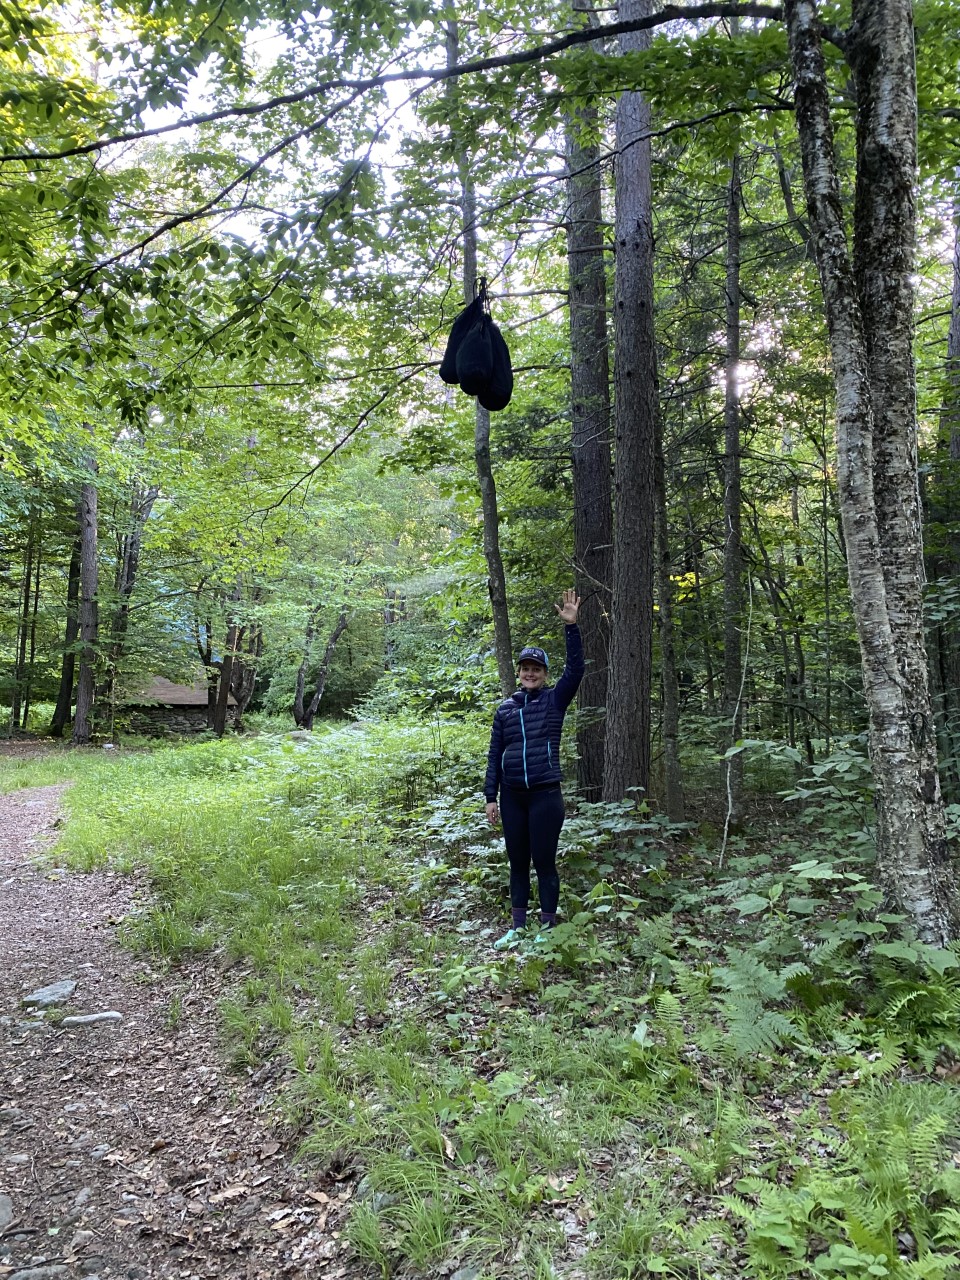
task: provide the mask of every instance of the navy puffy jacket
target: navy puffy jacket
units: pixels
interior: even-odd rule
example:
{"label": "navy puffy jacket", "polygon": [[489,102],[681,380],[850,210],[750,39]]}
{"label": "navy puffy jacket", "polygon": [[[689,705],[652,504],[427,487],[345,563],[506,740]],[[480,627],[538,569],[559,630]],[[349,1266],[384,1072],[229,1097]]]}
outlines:
{"label": "navy puffy jacket", "polygon": [[561,780],[559,745],[565,714],[582,680],[585,668],[581,636],[577,625],[565,626],[566,664],[556,685],[531,693],[520,689],[500,704],[494,717],[484,790],[487,802],[495,801],[501,785],[518,790],[536,789],[558,784]]}

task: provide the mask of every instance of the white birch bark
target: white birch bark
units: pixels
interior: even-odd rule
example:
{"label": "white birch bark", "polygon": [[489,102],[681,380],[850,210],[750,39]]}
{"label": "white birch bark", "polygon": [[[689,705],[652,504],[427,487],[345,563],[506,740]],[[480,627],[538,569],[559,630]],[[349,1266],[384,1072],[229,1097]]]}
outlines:
{"label": "white birch bark", "polygon": [[[870,724],[870,751],[877,789],[877,839],[879,880],[891,904],[906,914],[921,940],[941,946],[957,935],[956,886],[946,849],[920,614],[920,526],[916,463],[916,420],[912,357],[912,192],[915,158],[915,97],[910,0],[877,0],[858,5],[851,37],[858,80],[871,98],[858,104],[856,266],[849,250],[836,165],[830,106],[815,0],[787,0],[785,10],[795,82],[796,111],[810,224],[824,296],[836,390],[838,480],[844,538]],[[884,190],[875,195],[862,187],[882,154]],[[893,361],[894,369],[874,386],[879,360]]]}

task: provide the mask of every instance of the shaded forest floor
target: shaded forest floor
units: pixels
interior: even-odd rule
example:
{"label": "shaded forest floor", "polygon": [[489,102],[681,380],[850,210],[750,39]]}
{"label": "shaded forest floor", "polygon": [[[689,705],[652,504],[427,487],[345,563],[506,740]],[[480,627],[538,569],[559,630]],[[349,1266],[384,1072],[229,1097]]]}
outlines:
{"label": "shaded forest floor", "polygon": [[[913,944],[873,890],[864,763],[848,747],[810,780],[785,771],[777,785],[805,802],[788,809],[770,786],[755,801],[749,830],[722,846],[707,822],[680,829],[633,805],[573,806],[562,837],[563,921],[546,944],[493,952],[506,915],[503,845],[485,825],[475,784],[486,726],[384,723],[322,729],[312,737],[236,739],[142,752],[82,753],[0,762],[0,790],[77,779],[72,789],[17,790],[7,796],[0,934],[7,939],[0,988],[6,1090],[0,1120],[12,1222],[0,1229],[0,1275],[31,1266],[39,1280],[61,1275],[447,1277],[451,1280],[637,1280],[641,1277],[890,1277],[894,1280],[944,1280],[960,1271],[960,988],[957,955]],[[68,976],[79,982],[68,1009],[32,1028],[17,1003],[27,989]],[[59,800],[68,809],[55,852],[30,865],[51,828]],[[120,1011],[121,1021],[71,1028],[62,1014]],[[777,760],[764,751],[764,784]]]}

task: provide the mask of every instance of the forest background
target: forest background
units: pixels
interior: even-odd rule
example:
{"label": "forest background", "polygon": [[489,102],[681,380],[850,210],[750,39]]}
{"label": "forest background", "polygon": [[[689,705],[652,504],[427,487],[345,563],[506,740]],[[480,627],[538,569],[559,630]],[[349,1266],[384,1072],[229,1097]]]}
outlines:
{"label": "forest background", "polygon": [[[207,819],[225,803],[298,833],[308,803],[398,811],[433,834],[396,900],[428,914],[445,875],[461,922],[477,927],[498,870],[478,827],[484,728],[522,642],[560,654],[552,602],[574,580],[591,664],[570,739],[569,925],[546,954],[470,967],[451,941],[397,934],[396,947],[437,955],[443,1032],[460,1042],[458,995],[513,984],[532,992],[553,964],[579,977],[547,988],[567,1029],[589,1014],[596,1036],[577,1071],[608,1070],[630,1082],[611,1104],[619,1123],[666,1090],[702,1098],[704,1072],[684,1061],[690,1032],[730,1096],[690,1146],[661,1137],[708,1194],[735,1168],[747,1181],[693,1246],[713,1267],[770,1274],[948,1274],[960,1219],[948,1159],[956,1105],[904,1082],[953,1071],[957,900],[951,842],[960,816],[957,490],[960,318],[957,170],[959,12],[947,0],[838,7],[709,4],[659,12],[629,0],[618,12],[365,3],[343,12],[240,1],[215,5],[140,4],[0,9],[0,301],[5,317],[0,624],[8,729],[124,741],[128,701],[154,676],[208,683],[211,734],[227,732],[228,693],[261,745],[199,744],[124,764],[148,790],[210,773]],[[290,1052],[302,1078],[323,1062],[261,932],[200,895],[212,828],[155,868],[166,899],[137,939],[166,953],[229,938],[263,971],[231,1013],[243,1051]],[[759,1120],[746,1100],[803,1043],[825,1079],[865,1082],[817,1157],[825,1183],[791,1187],[744,1137]],[[492,1094],[463,1093],[450,1129],[435,1121],[441,1173],[451,1132],[522,1216],[560,1190],[517,1163],[540,1119],[514,1061],[491,1042],[473,1046],[505,1066]],[[510,407],[492,417],[436,375],[449,326],[482,275],[512,352],[516,384]],[[637,1203],[619,1164],[593,1242],[596,1268],[681,1269],[659,1198]],[[429,1249],[398,1205],[447,1205],[450,1232],[467,1211],[460,1192],[405,1188],[408,1197],[357,1215],[355,1246],[383,1270],[451,1255],[451,1234]],[[80,859],[114,852],[124,817],[82,788],[74,798]],[[350,1126],[315,1080],[298,1102],[339,1152]],[[873,1127],[900,1181],[864,1186],[856,1144]],[[252,878],[277,910],[301,871],[279,858]],[[317,717],[352,716],[364,747],[335,727],[295,744],[276,734]],[[255,847],[220,841],[224,876],[233,885]],[[517,1132],[492,1154],[474,1132],[484,1116]],[[331,755],[381,775],[338,790]],[[534,1146],[568,1163],[597,1133]],[[245,761],[263,794],[216,789]],[[330,987],[334,1025],[355,1027],[356,1008]],[[724,922],[713,952],[684,913]],[[647,1011],[624,1041],[609,1022],[633,1005]],[[401,1129],[375,1112],[387,1153]],[[85,763],[92,786],[112,787],[103,765]],[[534,1230],[532,1275],[551,1253]],[[399,1196],[388,1159],[377,1184]]]}

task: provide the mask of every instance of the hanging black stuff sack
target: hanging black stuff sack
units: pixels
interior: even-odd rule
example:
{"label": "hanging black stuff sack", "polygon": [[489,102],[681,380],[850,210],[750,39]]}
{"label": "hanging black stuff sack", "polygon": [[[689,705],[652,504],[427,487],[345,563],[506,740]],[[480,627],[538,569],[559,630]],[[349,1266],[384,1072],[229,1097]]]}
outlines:
{"label": "hanging black stuff sack", "polygon": [[444,382],[450,385],[456,385],[459,381],[457,374],[457,353],[466,334],[483,315],[484,298],[479,294],[455,319],[448,339],[444,355],[439,368],[439,375]]}
{"label": "hanging black stuff sack", "polygon": [[488,315],[482,313],[480,318],[473,324],[464,337],[457,352],[456,364],[457,378],[461,389],[466,395],[477,396],[487,389],[493,372],[493,354],[490,330],[493,324]]}
{"label": "hanging black stuff sack", "polygon": [[490,412],[502,411],[510,402],[514,382],[509,350],[505,340],[498,326],[491,320],[489,324],[490,341],[492,356],[492,373],[486,386],[477,396],[479,403]]}
{"label": "hanging black stuff sack", "polygon": [[477,283],[476,297],[454,320],[439,371],[441,379],[449,385],[459,385],[465,394],[477,397],[481,406],[492,412],[502,410],[510,402],[513,386],[513,375],[508,347],[499,329],[491,319],[485,278],[481,277]]}

